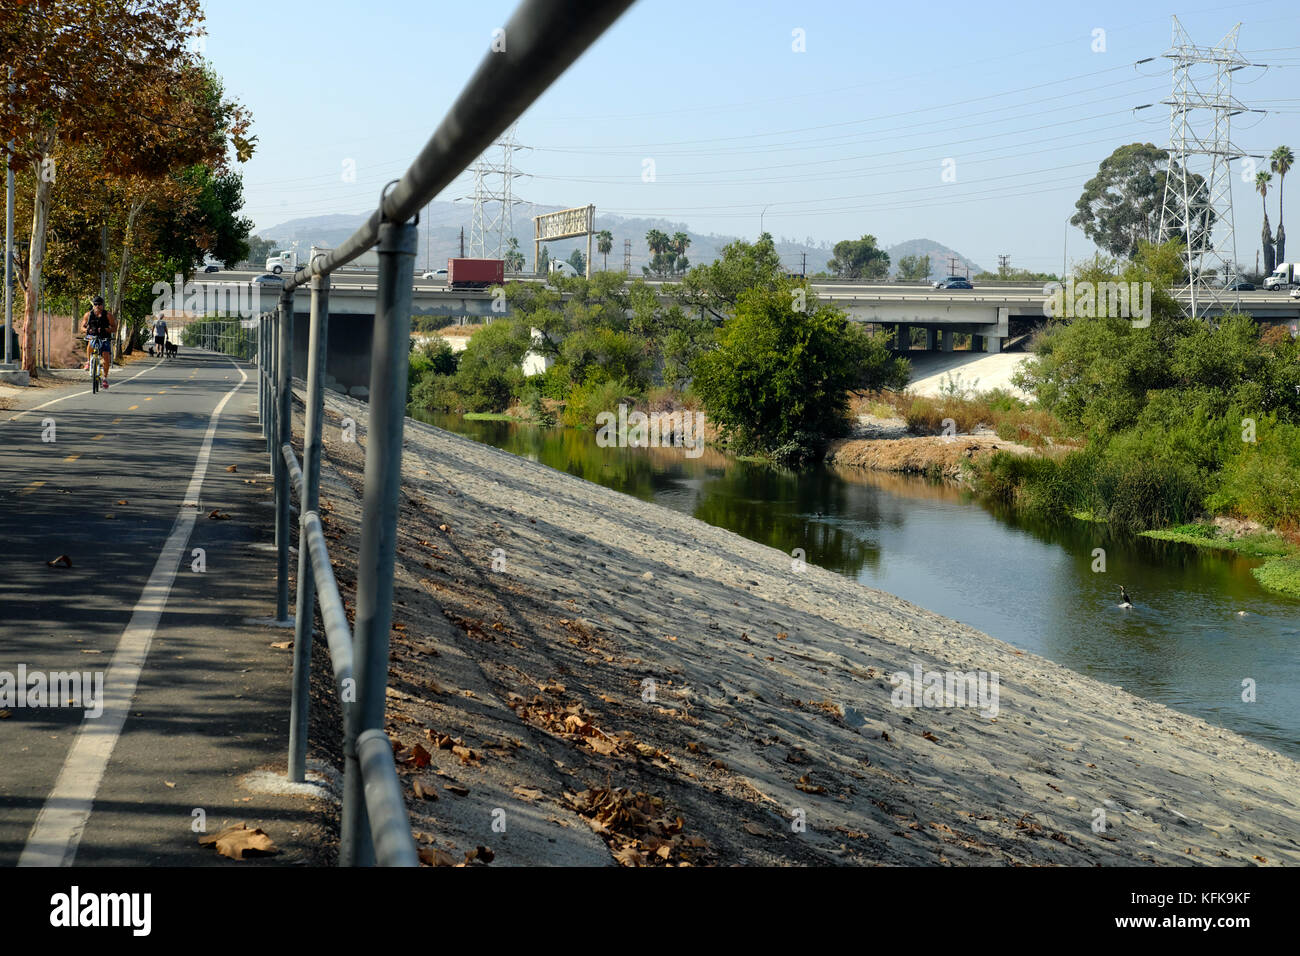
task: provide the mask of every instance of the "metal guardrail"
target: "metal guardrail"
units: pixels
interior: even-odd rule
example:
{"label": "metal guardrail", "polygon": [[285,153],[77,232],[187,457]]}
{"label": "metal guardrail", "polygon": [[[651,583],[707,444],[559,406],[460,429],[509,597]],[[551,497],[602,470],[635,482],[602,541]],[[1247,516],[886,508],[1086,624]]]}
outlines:
{"label": "metal guardrail", "polygon": [[[339,865],[419,865],[404,800],[384,722],[393,595],[393,585],[418,212],[456,177],[627,9],[634,0],[525,0],[506,24],[501,52],[490,52],[405,174],[382,193],[378,207],[363,226],[328,254],[320,254],[284,283],[277,310],[258,319],[256,350],[259,373],[259,413],[276,488],[277,621],[288,622],[290,495],[296,492],[300,505],[293,678],[288,767],[290,781],[305,780],[314,608],[319,604],[344,722],[344,776]],[[355,635],[349,625],[333,572],[319,514],[319,485],[330,274],[377,244],[379,257],[358,573]],[[295,289],[306,284],[311,290],[303,464],[299,465],[291,444]]]}

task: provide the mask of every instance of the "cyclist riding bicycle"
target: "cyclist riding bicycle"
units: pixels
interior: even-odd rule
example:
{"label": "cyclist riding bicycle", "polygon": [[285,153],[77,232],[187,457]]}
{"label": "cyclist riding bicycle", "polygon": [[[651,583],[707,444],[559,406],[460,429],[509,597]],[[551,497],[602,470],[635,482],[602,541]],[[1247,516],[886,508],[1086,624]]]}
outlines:
{"label": "cyclist riding bicycle", "polygon": [[110,310],[106,310],[102,296],[95,296],[92,303],[92,309],[85,314],[82,321],[82,332],[88,339],[87,348],[88,368],[97,347],[100,352],[103,372],[103,388],[108,389],[108,376],[111,365],[111,342],[118,323]]}

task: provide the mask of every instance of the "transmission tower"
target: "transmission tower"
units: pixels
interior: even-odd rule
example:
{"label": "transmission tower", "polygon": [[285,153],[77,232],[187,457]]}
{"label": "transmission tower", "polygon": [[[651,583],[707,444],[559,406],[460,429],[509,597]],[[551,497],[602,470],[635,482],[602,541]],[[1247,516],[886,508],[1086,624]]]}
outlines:
{"label": "transmission tower", "polygon": [[[524,201],[513,197],[512,187],[513,179],[524,174],[514,169],[513,158],[515,151],[528,148],[514,143],[516,124],[512,124],[491,147],[482,154],[471,167],[474,174],[474,190],[472,198],[474,203],[469,242],[469,256],[474,257],[503,258],[509,239],[513,235],[512,212],[513,206]],[[494,162],[489,156],[495,150],[500,150],[500,159]]]}
{"label": "transmission tower", "polygon": [[624,270],[627,275],[631,275],[632,259],[632,244],[630,239],[625,238],[624,243]]}
{"label": "transmission tower", "polygon": [[1232,203],[1231,161],[1246,155],[1231,144],[1230,119],[1234,114],[1250,112],[1231,92],[1233,71],[1253,65],[1236,50],[1240,22],[1214,48],[1194,45],[1178,19],[1173,17],[1173,47],[1163,56],[1172,61],[1172,99],[1163,102],[1170,107],[1170,155],[1161,212],[1160,241],[1178,237],[1186,244],[1185,259],[1188,281],[1181,291],[1186,296],[1188,315],[1197,317],[1230,299],[1236,307],[1238,294],[1224,290],[1236,269],[1235,233]]}

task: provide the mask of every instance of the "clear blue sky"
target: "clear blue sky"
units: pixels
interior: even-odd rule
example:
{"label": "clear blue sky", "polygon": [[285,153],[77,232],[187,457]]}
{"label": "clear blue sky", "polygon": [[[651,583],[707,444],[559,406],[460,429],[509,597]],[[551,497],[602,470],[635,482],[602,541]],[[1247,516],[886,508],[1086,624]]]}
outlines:
{"label": "clear blue sky", "polygon": [[[757,236],[760,222],[777,237],[834,241],[871,232],[885,245],[920,236],[943,242],[990,269],[1005,252],[1015,267],[1059,270],[1067,235],[1071,261],[1093,252],[1079,230],[1065,226],[1084,183],[1114,147],[1137,140],[1168,144],[1170,77],[1171,14],[1177,14],[1197,44],[1215,44],[1240,20],[1239,48],[1252,60],[1272,67],[1237,71],[1234,92],[1247,106],[1270,109],[1235,119],[1233,141],[1248,152],[1266,153],[1282,142],[1300,150],[1300,6],[1281,0],[1173,7],[1149,3],[884,4],[822,0],[796,4],[751,0],[641,0],[521,118],[516,139],[534,149],[517,154],[516,195],[537,203],[576,206],[594,202],[599,212],[666,217],[704,233]],[[246,209],[259,230],[296,217],[373,209],[382,185],[403,171],[487,51],[492,30],[506,22],[514,3],[322,0],[288,7],[247,0],[208,0],[205,51],[232,94],[253,111],[259,150],[244,170]],[[1253,266],[1259,245],[1262,202],[1233,165],[1238,259]],[[1293,233],[1300,248],[1300,190],[1293,186]],[[464,176],[438,198],[451,199],[471,192]],[[806,52],[793,51],[795,29],[804,31]],[[645,160],[654,160],[655,181],[642,181]],[[355,163],[355,183],[343,181],[344,161]],[[1094,52],[1096,30],[1104,30],[1105,52]],[[1276,228],[1276,191],[1269,196],[1270,219]],[[957,181],[943,182],[946,159]],[[301,103],[328,107],[309,115]]]}

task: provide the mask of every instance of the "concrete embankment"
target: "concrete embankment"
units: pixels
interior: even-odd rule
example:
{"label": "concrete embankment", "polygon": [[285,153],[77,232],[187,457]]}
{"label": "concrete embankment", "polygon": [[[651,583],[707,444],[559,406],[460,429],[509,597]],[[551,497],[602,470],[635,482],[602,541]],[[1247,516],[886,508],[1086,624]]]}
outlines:
{"label": "concrete embankment", "polygon": [[[1132,696],[920,608],[715,527],[414,421],[407,421],[388,731],[398,745],[417,840],[431,860],[456,861],[486,845],[501,863],[890,864],[1180,864],[1249,865],[1300,864],[1298,763],[1203,721]],[[366,406],[330,394],[323,507],[345,599],[352,601],[363,447],[340,440],[339,416],[355,418],[364,445]],[[918,675],[923,686],[956,670],[988,679],[981,701],[898,696]]]}

